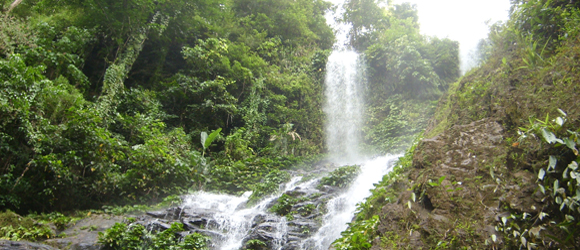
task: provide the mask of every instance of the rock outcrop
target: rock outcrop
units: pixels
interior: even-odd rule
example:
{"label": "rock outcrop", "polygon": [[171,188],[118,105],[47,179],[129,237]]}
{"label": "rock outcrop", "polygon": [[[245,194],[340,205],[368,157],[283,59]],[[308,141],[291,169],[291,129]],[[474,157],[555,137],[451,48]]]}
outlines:
{"label": "rock outcrop", "polygon": [[504,143],[504,128],[497,122],[491,119],[483,119],[467,125],[456,126],[432,138],[428,138],[421,141],[415,151],[412,167],[409,171],[405,186],[396,202],[385,205],[381,211],[381,221],[379,230],[384,239],[374,241],[373,249],[392,249],[404,247],[411,249],[418,249],[441,244],[452,247],[473,245],[492,248],[504,245],[504,240],[496,229],[496,224],[510,215],[509,211],[517,210],[534,215],[542,205],[539,200],[534,199],[534,175],[526,171],[512,171],[506,162],[507,153],[510,146]]}

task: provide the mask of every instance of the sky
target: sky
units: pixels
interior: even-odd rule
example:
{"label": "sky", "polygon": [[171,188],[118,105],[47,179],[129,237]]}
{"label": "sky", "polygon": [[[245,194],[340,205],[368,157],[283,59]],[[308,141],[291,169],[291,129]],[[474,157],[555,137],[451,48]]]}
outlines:
{"label": "sky", "polygon": [[460,52],[462,63],[462,72],[465,72],[469,67],[469,53],[474,50],[479,40],[487,37],[488,27],[485,23],[487,20],[491,20],[491,24],[500,21],[506,21],[508,17],[510,5],[509,0],[488,0],[484,1],[478,0],[394,0],[392,4],[397,4],[405,2],[409,2],[417,5],[419,20],[421,27],[421,33],[431,36],[436,36],[440,38],[448,38],[460,42]]}

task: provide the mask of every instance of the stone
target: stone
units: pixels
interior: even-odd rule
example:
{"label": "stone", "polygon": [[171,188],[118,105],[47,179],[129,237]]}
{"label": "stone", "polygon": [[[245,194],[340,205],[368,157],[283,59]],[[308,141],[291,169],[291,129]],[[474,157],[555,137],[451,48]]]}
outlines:
{"label": "stone", "polygon": [[23,241],[16,241],[0,240],[0,250],[57,250],[57,248],[52,247],[48,245]]}
{"label": "stone", "polygon": [[46,240],[45,243],[61,249],[76,250],[97,250],[101,249],[101,245],[98,242],[98,233],[103,232],[114,225],[116,223],[121,222],[125,219],[120,216],[98,215],[92,215],[77,222],[71,227],[65,230],[60,234],[67,235],[63,238],[57,238]]}

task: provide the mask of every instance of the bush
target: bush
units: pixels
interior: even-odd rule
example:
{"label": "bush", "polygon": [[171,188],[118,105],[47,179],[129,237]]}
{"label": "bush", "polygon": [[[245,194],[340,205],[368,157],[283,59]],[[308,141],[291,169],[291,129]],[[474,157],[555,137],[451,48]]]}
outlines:
{"label": "bush", "polygon": [[356,165],[350,166],[344,166],[337,169],[331,172],[330,176],[324,177],[320,180],[319,186],[326,185],[342,188],[348,187],[351,183],[358,175],[360,172],[360,166]]}
{"label": "bush", "polygon": [[9,210],[6,211],[0,214],[0,239],[17,241],[20,240],[28,240],[32,241],[40,239],[46,239],[54,236],[54,232],[50,228],[50,227],[44,224],[38,223],[29,217],[23,217]]}
{"label": "bush", "polygon": [[[124,223],[117,223],[112,227],[104,232],[99,232],[99,243],[103,244],[106,249],[114,250],[153,249],[157,250],[184,249],[207,250],[210,242],[208,237],[197,233],[190,234],[181,239],[178,233],[184,231],[182,223],[174,222],[170,228],[158,233],[150,232],[142,225],[133,223],[128,225]],[[134,219],[130,218],[128,222],[134,222]]]}
{"label": "bush", "polygon": [[[546,206],[541,209],[534,223],[529,223],[532,218],[525,220],[530,214],[512,214],[510,220],[514,219],[519,225],[516,229],[507,224],[507,218],[502,220],[503,224],[499,223],[500,228],[508,237],[518,235],[522,237],[514,237],[514,241],[525,247],[535,247],[535,238],[550,241],[555,244],[559,243],[573,247],[578,240],[578,236],[580,212],[580,159],[577,145],[580,145],[580,129],[566,129],[567,116],[565,112],[559,109],[561,115],[551,121],[547,115],[545,120],[541,120],[530,118],[530,124],[520,130],[521,136],[518,143],[525,143],[531,140],[541,140],[545,151],[550,154],[547,158],[547,164],[539,167],[537,177],[538,187],[543,196],[542,200],[546,200]],[[544,230],[551,232],[546,236]]]}
{"label": "bush", "polygon": [[252,190],[253,192],[249,198],[250,202],[258,200],[263,197],[274,194],[280,190],[280,184],[290,181],[290,175],[288,172],[282,171],[275,169],[266,175],[260,183],[256,184]]}
{"label": "bush", "polygon": [[288,195],[288,194],[284,194],[278,198],[277,203],[269,210],[281,216],[283,216],[288,215],[291,211],[292,208],[299,200]]}

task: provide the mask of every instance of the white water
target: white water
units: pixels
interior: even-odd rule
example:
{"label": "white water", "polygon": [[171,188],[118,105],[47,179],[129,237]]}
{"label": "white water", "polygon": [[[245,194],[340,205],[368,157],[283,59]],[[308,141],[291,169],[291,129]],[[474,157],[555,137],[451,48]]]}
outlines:
{"label": "white water", "polygon": [[[266,205],[279,197],[274,195],[263,200],[253,207],[241,209],[247,202],[251,193],[249,191],[240,197],[231,195],[215,194],[204,192],[197,192],[196,194],[190,195],[185,197],[182,206],[184,210],[197,213],[207,211],[212,221],[207,222],[208,226],[214,224],[218,224],[218,228],[211,228],[225,233],[221,242],[213,242],[217,243],[215,247],[222,250],[236,250],[242,247],[242,241],[249,231],[254,218],[259,215],[266,214]],[[276,236],[281,246],[286,233],[286,223],[285,218],[281,218],[277,228]],[[285,184],[284,191],[291,190],[295,188],[313,184],[308,182],[297,185],[302,177],[294,177],[289,183]]]}
{"label": "white water", "polygon": [[360,130],[362,125],[362,97],[360,89],[361,84],[364,78],[362,71],[362,64],[357,53],[349,50],[343,50],[339,51],[333,51],[328,60],[326,68],[325,90],[326,102],[324,109],[327,117],[326,126],[326,141],[331,161],[342,163],[351,163],[357,161],[359,157]]}

